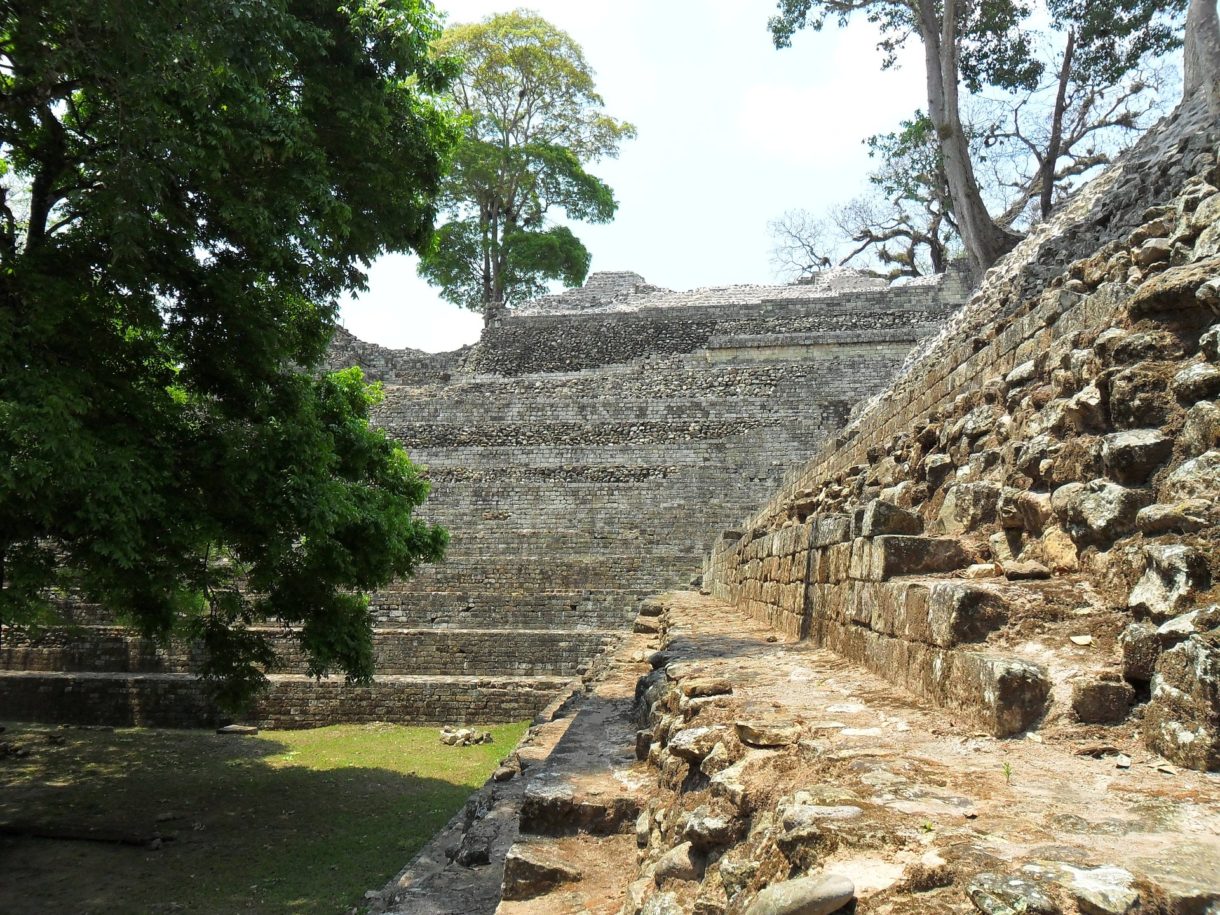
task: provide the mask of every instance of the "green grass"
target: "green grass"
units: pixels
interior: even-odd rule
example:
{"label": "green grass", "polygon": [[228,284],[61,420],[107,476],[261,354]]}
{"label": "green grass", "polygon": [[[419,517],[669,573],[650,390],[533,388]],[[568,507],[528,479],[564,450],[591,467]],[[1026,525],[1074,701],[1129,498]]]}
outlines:
{"label": "green grass", "polygon": [[225,737],[203,732],[140,730],[107,731],[20,725],[11,727],[0,739],[30,749],[29,757],[0,757],[0,823],[34,824],[44,828],[169,837],[159,850],[94,841],[0,838],[0,912],[147,913],[338,913],[360,903],[364,891],[382,886],[461,806],[521,737],[525,724],[491,727],[496,742],[464,749],[442,746],[437,728],[411,728],[387,725],[339,726],[309,731],[270,732],[254,738]]}

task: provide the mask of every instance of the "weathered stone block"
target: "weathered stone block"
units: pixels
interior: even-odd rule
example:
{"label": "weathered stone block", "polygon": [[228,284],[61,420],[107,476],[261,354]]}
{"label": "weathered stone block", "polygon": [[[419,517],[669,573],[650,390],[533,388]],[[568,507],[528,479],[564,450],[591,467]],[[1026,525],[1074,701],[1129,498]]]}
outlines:
{"label": "weathered stone block", "polygon": [[930,588],[927,604],[930,636],[932,643],[940,647],[949,648],[962,643],[981,642],[993,631],[1003,626],[1008,619],[1002,597],[991,589],[971,583],[946,581],[934,583]]}
{"label": "weathered stone block", "polygon": [[502,898],[510,901],[530,899],[548,892],[561,884],[577,882],[583,877],[581,871],[560,858],[551,850],[536,844],[519,842],[512,846],[505,858],[502,891]]}
{"label": "weathered stone block", "polygon": [[1066,530],[1075,542],[1082,544],[1109,542],[1134,531],[1137,512],[1151,501],[1151,495],[1144,491],[1127,488],[1107,480],[1098,479],[1086,484],[1070,483],[1057,489],[1052,495],[1052,508]]}
{"label": "weathered stone block", "polygon": [[1168,419],[1173,408],[1163,371],[1153,364],[1141,363],[1123,370],[1111,380],[1109,402],[1109,412],[1114,425],[1122,429],[1149,428],[1163,425]]}
{"label": "weathered stone block", "polygon": [[1204,401],[1196,404],[1189,409],[1180,437],[1188,457],[1196,457],[1220,445],[1220,405],[1209,401]]}
{"label": "weathered stone block", "polygon": [[1113,479],[1128,485],[1140,485],[1172,454],[1173,442],[1171,438],[1155,429],[1143,429],[1123,431],[1104,436],[1102,440],[1102,460],[1107,474]]}
{"label": "weathered stone block", "polygon": [[851,533],[851,520],[849,516],[844,514],[827,514],[818,516],[813,541],[813,546],[820,548],[842,543],[850,539]]}
{"label": "weathered stone block", "polygon": [[1135,699],[1135,690],[1129,683],[1123,682],[1092,679],[1079,679],[1072,684],[1072,708],[1078,720],[1084,723],[1115,724],[1125,720]]}
{"label": "weathered stone block", "polygon": [[1128,681],[1139,684],[1145,684],[1151,681],[1155,670],[1155,665],[1161,650],[1161,642],[1156,627],[1147,623],[1133,623],[1124,629],[1119,638],[1119,642],[1123,660],[1123,675]]}
{"label": "weathered stone block", "polygon": [[1173,502],[1194,499],[1207,499],[1213,502],[1220,501],[1220,450],[1211,450],[1195,458],[1185,462],[1167,478],[1162,489],[1162,501]]}
{"label": "weathered stone block", "polygon": [[727,729],[722,727],[694,727],[681,730],[671,736],[667,746],[670,753],[694,765],[698,765],[727,734]]}
{"label": "weathered stone block", "polygon": [[1188,404],[1217,397],[1220,393],[1220,368],[1208,363],[1203,363],[1188,366],[1177,373],[1172,380],[1172,389],[1181,402]]}
{"label": "weathered stone block", "polygon": [[883,581],[901,575],[929,574],[956,570],[969,564],[971,557],[956,539],[892,535],[878,537],[871,541],[872,559],[870,569],[873,580]]}
{"label": "weathered stone block", "polygon": [[955,536],[995,522],[1000,494],[1000,487],[993,483],[982,481],[971,483],[957,484],[949,488],[938,517],[944,531],[948,535]]}
{"label": "weathered stone block", "polygon": [[1139,510],[1136,521],[1137,529],[1146,535],[1151,536],[1172,532],[1187,533],[1203,530],[1209,525],[1215,508],[1209,500],[1193,499],[1171,504],[1158,503]]}
{"label": "weathered stone block", "polygon": [[1157,622],[1163,622],[1181,613],[1199,591],[1210,587],[1211,579],[1207,560],[1199,551],[1187,546],[1152,544],[1143,548],[1147,563],[1146,571],[1129,596],[1128,605],[1134,612]]}
{"label": "weathered stone block", "polygon": [[1002,527],[1007,530],[1026,530],[1039,535],[1052,516],[1050,494],[1030,492],[1009,487],[1003,487],[997,507],[997,519]]}
{"label": "weathered stone block", "polygon": [[868,538],[886,534],[917,535],[923,533],[923,521],[919,516],[880,500],[874,500],[865,507],[862,523],[862,536]]}
{"label": "weathered stone block", "polygon": [[1128,303],[1128,310],[1134,318],[1183,311],[1194,311],[1202,306],[1196,296],[1196,291],[1210,279],[1220,274],[1220,257],[1210,257],[1191,264],[1173,267],[1141,284]]}
{"label": "weathered stone block", "polygon": [[775,883],[763,889],[745,911],[745,915],[827,915],[842,908],[852,901],[855,895],[855,886],[848,878],[836,875],[819,875],[794,879]]}
{"label": "weathered stone block", "polygon": [[956,651],[950,653],[951,669],[947,686],[950,700],[956,705],[970,709],[997,737],[1008,736],[1031,729],[1040,721],[1045,712],[1050,690],[1050,681],[1043,667],[1019,659],[987,655],[970,652]]}
{"label": "weathered stone block", "polygon": [[1152,697],[1144,718],[1145,737],[1150,747],[1175,763],[1192,768],[1209,771],[1220,770],[1220,642],[1207,636],[1195,635],[1160,656],[1152,682]]}

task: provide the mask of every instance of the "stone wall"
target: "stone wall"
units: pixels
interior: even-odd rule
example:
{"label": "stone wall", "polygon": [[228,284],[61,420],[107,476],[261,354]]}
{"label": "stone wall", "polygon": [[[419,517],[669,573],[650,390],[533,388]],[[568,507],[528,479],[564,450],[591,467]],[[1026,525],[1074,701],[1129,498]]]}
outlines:
{"label": "stone wall", "polygon": [[707,567],[707,588],[792,635],[806,636],[946,706],[966,709],[1000,735],[1058,721],[1108,725],[1139,715],[1150,747],[1183,765],[1220,769],[1220,710],[1214,575],[1220,572],[1215,536],[1220,437],[1220,198],[1215,127],[1201,109],[1186,107],[1149,136],[1118,165],[1079,194],[989,274],[980,291],[939,336],[918,348],[897,380],[756,513],[719,541]]}

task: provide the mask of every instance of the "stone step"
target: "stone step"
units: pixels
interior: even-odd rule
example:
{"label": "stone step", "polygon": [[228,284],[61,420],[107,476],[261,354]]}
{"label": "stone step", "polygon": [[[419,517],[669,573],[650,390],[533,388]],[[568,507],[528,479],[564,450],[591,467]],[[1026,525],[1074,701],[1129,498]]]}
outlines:
{"label": "stone step", "polygon": [[[321,680],[295,675],[270,675],[268,687],[244,719],[263,728],[306,728],[338,723],[394,722],[415,724],[494,723],[531,719],[573,680],[561,677],[398,676],[379,677],[370,685],[347,684],[341,677]],[[213,726],[224,717],[209,700],[204,684],[191,674],[0,671],[0,712],[6,720],[118,726],[198,728]]]}
{"label": "stone step", "polygon": [[[636,683],[648,666],[640,661],[625,661],[621,651],[617,660],[597,682],[592,691],[583,698],[570,727],[526,786],[521,815],[522,834],[554,836],[579,834],[605,836],[630,833],[641,808],[644,784],[635,755],[636,726],[633,717]],[[655,637],[637,633],[625,642],[635,650],[627,655],[644,656],[646,647],[655,643]]]}
{"label": "stone step", "polygon": [[[618,634],[613,630],[593,629],[578,630],[422,628],[378,628],[373,631],[374,661],[378,676],[578,676],[592,660],[613,642]],[[203,660],[200,647],[177,639],[166,646],[136,637],[123,628],[93,626],[46,630],[34,635],[6,629],[0,642],[0,670],[160,673],[193,673],[199,670]],[[281,629],[258,629],[274,640],[281,673],[306,673],[306,661],[295,640]]]}
{"label": "stone step", "polygon": [[645,589],[607,589],[549,588],[539,592],[521,592],[464,587],[416,591],[406,583],[398,583],[392,588],[371,595],[371,609],[378,626],[420,628],[453,627],[471,629],[541,629],[582,630],[587,629],[628,630],[637,603],[649,592]]}
{"label": "stone step", "polygon": [[[858,911],[902,913],[1061,912],[1210,912],[1220,905],[1220,785],[1208,774],[1180,771],[1144,749],[1131,729],[1058,728],[1027,740],[999,740],[977,732],[969,718],[912,697],[848,660],[808,642],[776,641],[772,630],[721,601],[687,592],[662,597],[666,634],[657,669],[640,692],[652,782],[650,817],[639,824],[640,861],[622,876],[633,899],[626,911],[806,911],[798,906],[763,907],[800,889],[789,876],[853,881]],[[1039,640],[1054,641],[1061,633],[1050,629]]]}

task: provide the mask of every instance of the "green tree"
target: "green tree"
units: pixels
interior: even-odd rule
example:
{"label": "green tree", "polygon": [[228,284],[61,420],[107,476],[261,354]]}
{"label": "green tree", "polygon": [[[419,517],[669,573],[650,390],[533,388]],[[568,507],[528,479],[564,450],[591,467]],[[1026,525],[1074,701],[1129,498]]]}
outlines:
{"label": "green tree", "polygon": [[617,207],[611,188],[586,170],[589,165],[616,155],[622,142],[636,135],[633,126],[605,115],[592,72],[577,42],[538,15],[520,10],[449,28],[435,46],[437,53],[462,59],[466,67],[455,83],[451,95],[467,126],[444,190],[443,205],[448,221],[438,229],[421,259],[419,271],[448,301],[481,312],[489,323],[503,308],[542,294],[551,279],[576,287],[586,278],[591,260],[589,252],[568,227],[552,223],[547,216],[558,210],[570,219],[602,224],[612,219]]}
{"label": "green tree", "polygon": [[[894,65],[896,51],[911,34],[923,44],[929,117],[938,143],[953,215],[975,272],[984,271],[1015,244],[1019,236],[988,212],[970,152],[970,135],[962,113],[961,90],[976,94],[987,86],[1013,92],[1034,92],[1046,69],[1035,53],[1035,33],[1028,27],[1033,5],[1023,0],[778,0],[778,14],[768,22],[776,47],[786,47],[800,28],[822,29],[829,19],[844,25],[858,12],[882,29],[883,68]],[[1170,49],[1178,40],[1178,22],[1188,0],[1114,0],[1104,3],[1075,0],[1052,0],[1049,4],[1055,25],[1070,36],[1058,85],[1063,86],[1054,112],[1060,119],[1050,132],[1050,146],[1040,156],[1046,177],[1054,176],[1059,158],[1066,87],[1074,73],[1080,81],[1105,78],[1113,82],[1146,56]]]}
{"label": "green tree", "polygon": [[428,488],[403,451],[367,423],[376,395],[355,369],[326,376],[314,372],[334,327],[337,294],[363,283],[362,267],[381,252],[422,247],[435,219],[434,199],[457,131],[438,97],[455,69],[429,52],[440,25],[426,0],[43,0],[0,5],[0,310],[0,623],[27,621],[56,589],[70,589],[112,608],[147,636],[192,632],[208,646],[207,675],[228,701],[244,699],[261,683],[271,652],[253,625],[277,619],[299,637],[314,674],[341,671],[358,680],[371,676],[371,632],[365,592],[441,555],[446,534],[412,516]]}

